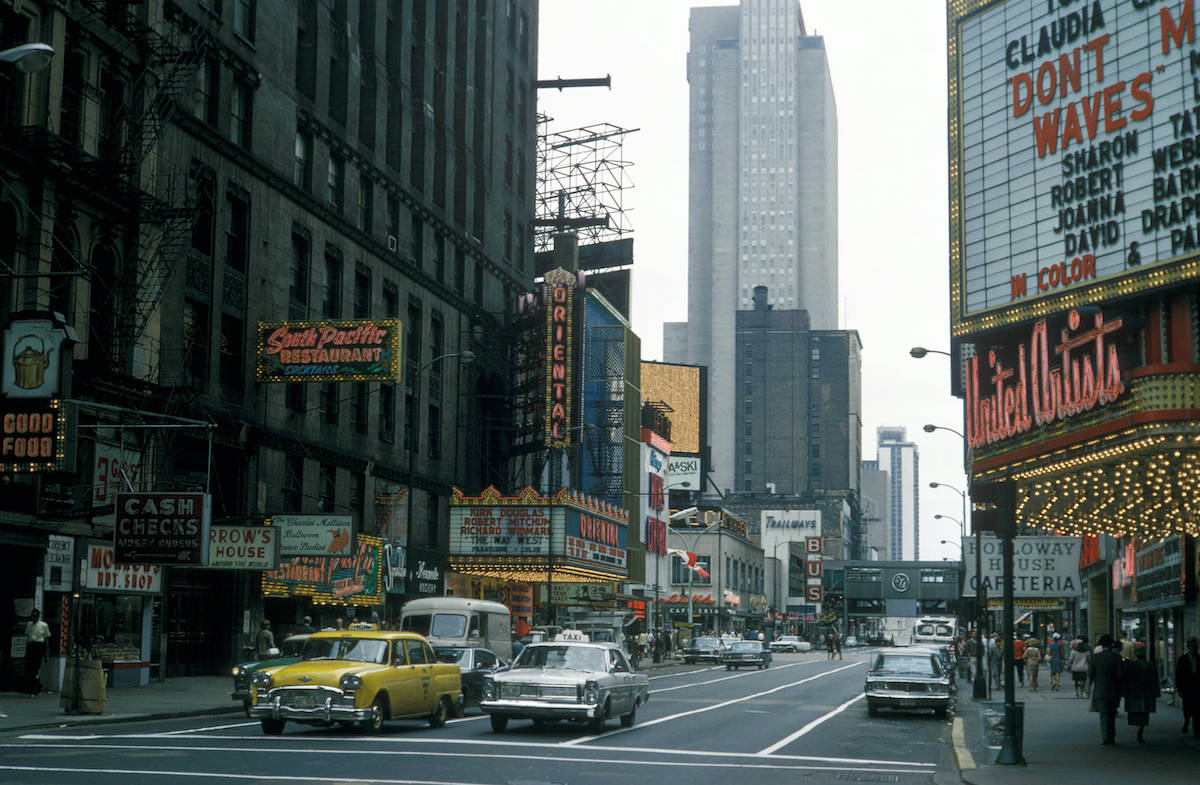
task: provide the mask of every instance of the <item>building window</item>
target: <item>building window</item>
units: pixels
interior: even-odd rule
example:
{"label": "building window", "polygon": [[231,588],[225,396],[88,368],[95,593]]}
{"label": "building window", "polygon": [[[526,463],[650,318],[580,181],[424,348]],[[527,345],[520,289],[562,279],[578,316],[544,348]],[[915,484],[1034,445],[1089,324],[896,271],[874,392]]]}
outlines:
{"label": "building window", "polygon": [[399,318],[399,295],[397,287],[395,283],[389,281],[385,281],[383,287],[383,311],[386,318],[394,319]]}
{"label": "building window", "polygon": [[365,489],[365,478],[363,474],[359,472],[350,472],[349,500],[350,512],[356,521],[364,521],[365,505],[366,496]]}
{"label": "building window", "polygon": [[364,174],[360,179],[357,227],[368,234],[372,233],[373,191],[373,182]]}
{"label": "building window", "polygon": [[250,217],[249,205],[244,194],[239,191],[230,191],[227,195],[227,205],[229,212],[229,226],[226,236],[226,264],[231,268],[240,272],[246,272],[249,253],[250,233],[249,221]]}
{"label": "building window", "polygon": [[702,578],[692,570],[686,567],[683,561],[679,556],[671,555],[671,582],[675,585],[685,585],[689,583],[696,585],[711,585],[711,557],[706,555],[698,555],[696,564],[710,577]]}
{"label": "building window", "polygon": [[371,287],[371,274],[369,269],[360,265],[355,268],[353,310],[353,318],[364,319],[370,317]]}
{"label": "building window", "polygon": [[811,379],[821,379],[821,371],[820,366],[814,365],[811,369]]}
{"label": "building window", "polygon": [[307,412],[306,394],[307,386],[303,384],[288,384],[286,387],[285,404],[289,412],[302,416]]}
{"label": "building window", "polygon": [[810,473],[813,478],[817,478],[821,477],[821,463],[810,463]]}
{"label": "building window", "polygon": [[233,0],[234,11],[233,28],[235,33],[248,41],[254,41],[255,31],[256,0]]}
{"label": "building window", "polygon": [[343,209],[344,179],[344,161],[340,158],[331,154],[327,166],[327,201],[330,207],[340,215]]}
{"label": "building window", "polygon": [[438,546],[439,542],[439,497],[433,493],[426,493],[426,544],[430,546]]}
{"label": "building window", "polygon": [[302,320],[307,317],[308,298],[311,257],[311,246],[310,241],[306,233],[293,231],[292,238],[292,254],[289,273],[289,319]]}
{"label": "building window", "polygon": [[191,248],[204,256],[211,256],[213,252],[214,221],[216,208],[215,197],[215,176],[211,169],[201,165],[194,165],[191,176],[197,194],[196,211],[192,221]]}
{"label": "building window", "polygon": [[227,314],[222,314],[221,321],[219,376],[221,384],[240,397],[244,376],[245,361],[243,321]]}
{"label": "building window", "polygon": [[229,136],[230,140],[242,147],[247,149],[251,148],[251,124],[253,100],[253,91],[248,85],[235,81],[230,92],[230,107]]}
{"label": "building window", "polygon": [[[299,513],[303,511],[303,489],[304,457],[297,455],[288,455],[285,460],[284,475],[282,484],[283,508],[285,513]],[[294,387],[299,387],[302,385],[290,385]]]}
{"label": "building window", "polygon": [[427,424],[428,432],[428,451],[429,457],[436,459],[440,459],[442,455],[440,415],[440,407],[433,405],[428,405],[428,420]]}
{"label": "building window", "polygon": [[817,459],[821,458],[821,453],[820,444],[816,443],[810,444],[810,458]]}
{"label": "building window", "polygon": [[328,513],[334,511],[336,503],[336,465],[322,462],[319,466],[319,484],[318,511]]}
{"label": "building window", "polygon": [[342,285],[341,281],[342,271],[342,260],[334,254],[326,252],[325,261],[325,268],[322,286],[322,315],[327,318],[341,318]]}
{"label": "building window", "polygon": [[207,306],[195,300],[187,299],[184,304],[182,324],[184,354],[186,367],[194,384],[201,384],[209,379],[209,311]]}
{"label": "building window", "polygon": [[322,384],[321,389],[320,408],[323,420],[326,424],[333,425],[337,425],[339,421],[339,412],[338,383],[332,382]]}
{"label": "building window", "polygon": [[294,148],[294,166],[293,179],[294,185],[307,191],[311,191],[312,183],[312,137],[303,131],[297,130]]}
{"label": "building window", "polygon": [[356,433],[363,435],[368,434],[369,397],[367,384],[362,382],[354,383],[354,405],[353,420]]}
{"label": "building window", "polygon": [[416,436],[416,414],[414,398],[411,394],[405,395],[405,414],[404,445],[405,449],[409,451],[410,455],[416,451],[416,445],[417,441]]}
{"label": "building window", "polygon": [[197,71],[196,82],[196,93],[194,97],[193,113],[196,118],[211,126],[217,126],[217,122],[219,103],[219,63],[215,60],[207,59]]}
{"label": "building window", "polygon": [[422,309],[420,301],[410,298],[408,308],[408,324],[404,326],[408,332],[406,351],[406,370],[405,374],[410,390],[415,381],[415,377],[420,367],[421,360],[422,320]]}
{"label": "building window", "polygon": [[394,442],[396,421],[395,414],[396,399],[394,386],[385,383],[380,385],[379,438],[390,443]]}

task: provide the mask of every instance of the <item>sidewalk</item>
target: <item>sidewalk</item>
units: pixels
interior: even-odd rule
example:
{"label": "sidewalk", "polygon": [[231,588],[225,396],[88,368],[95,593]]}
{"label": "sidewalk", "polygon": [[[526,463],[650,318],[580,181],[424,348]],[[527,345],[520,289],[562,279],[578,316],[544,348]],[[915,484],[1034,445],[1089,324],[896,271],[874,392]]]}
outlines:
{"label": "sidewalk", "polygon": [[[1038,693],[1018,685],[1015,700],[1024,703],[1023,766],[993,765],[997,749],[985,746],[981,706],[960,688],[957,713],[954,723],[955,749],[962,781],[974,785],[1027,785],[1032,779],[1064,785],[1098,785],[1152,782],[1156,785],[1194,785],[1200,781],[1200,741],[1181,733],[1182,712],[1177,698],[1174,706],[1168,705],[1168,696],[1161,696],[1144,735],[1147,743],[1137,744],[1135,727],[1129,726],[1123,710],[1117,716],[1117,744],[1108,748],[1100,744],[1099,714],[1088,711],[1089,699],[1075,697],[1071,680],[1065,677],[1061,692],[1050,692],[1047,678]],[[993,689],[992,699],[1003,704],[1003,689]]]}
{"label": "sidewalk", "polygon": [[69,714],[60,707],[60,694],[44,692],[33,698],[14,692],[0,693],[0,711],[9,716],[0,719],[0,734],[9,731],[123,721],[134,719],[150,719],[225,713],[241,713],[241,705],[231,699],[232,678],[227,676],[169,678],[164,682],[152,681],[146,687],[110,687],[106,689],[107,711],[103,714]]}

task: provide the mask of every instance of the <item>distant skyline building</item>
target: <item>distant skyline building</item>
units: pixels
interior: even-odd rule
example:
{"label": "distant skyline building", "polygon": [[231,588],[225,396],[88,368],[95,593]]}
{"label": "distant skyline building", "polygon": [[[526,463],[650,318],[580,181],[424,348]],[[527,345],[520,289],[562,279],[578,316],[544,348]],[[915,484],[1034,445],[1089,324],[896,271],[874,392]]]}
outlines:
{"label": "distant skyline building", "polygon": [[888,547],[890,529],[889,472],[880,469],[878,460],[863,460],[862,465],[861,492],[861,505],[862,557],[866,560],[879,560],[889,558],[890,551]]}
{"label": "distant skyline building", "polygon": [[877,428],[877,469],[888,473],[888,559],[908,561],[919,560],[919,492],[920,488],[918,447],[908,439],[904,427],[884,426]]}
{"label": "distant skyline building", "polygon": [[708,366],[710,370],[710,426],[714,481],[722,488],[735,488],[738,438],[734,427],[739,399],[736,369],[736,311],[751,310],[754,286],[769,286],[772,305],[782,310],[807,310],[813,329],[832,330],[838,328],[837,247],[837,116],[823,38],[808,35],[797,0],[745,0],[738,6],[692,8],[690,17],[689,86],[689,253],[688,322],[664,324],[664,360]]}

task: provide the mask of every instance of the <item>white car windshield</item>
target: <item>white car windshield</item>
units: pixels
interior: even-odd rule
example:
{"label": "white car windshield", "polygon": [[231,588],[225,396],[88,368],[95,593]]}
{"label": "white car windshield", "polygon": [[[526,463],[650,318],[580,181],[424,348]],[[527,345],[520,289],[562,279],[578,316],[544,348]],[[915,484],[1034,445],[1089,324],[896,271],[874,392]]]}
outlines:
{"label": "white car windshield", "polygon": [[387,662],[388,642],[384,640],[353,638],[310,638],[305,645],[302,656],[304,660],[332,659],[337,660],[347,660],[382,664]]}
{"label": "white car windshield", "polygon": [[941,676],[941,669],[935,662],[934,657],[929,655],[921,656],[887,655],[881,654],[876,660],[871,672],[877,674],[897,675],[901,674],[921,676]]}
{"label": "white car windshield", "polygon": [[521,653],[513,665],[514,669],[536,668],[591,671],[606,671],[606,661],[603,649],[584,646],[554,645],[527,646]]}
{"label": "white car windshield", "polygon": [[762,647],[760,643],[756,642],[740,642],[734,644],[732,647],[732,651],[739,652],[758,652],[762,651]]}

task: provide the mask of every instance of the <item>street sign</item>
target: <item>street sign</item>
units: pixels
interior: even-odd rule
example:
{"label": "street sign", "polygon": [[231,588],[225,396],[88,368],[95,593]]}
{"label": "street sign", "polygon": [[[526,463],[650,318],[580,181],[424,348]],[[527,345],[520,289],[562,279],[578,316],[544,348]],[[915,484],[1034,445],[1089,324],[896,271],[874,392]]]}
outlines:
{"label": "street sign", "polygon": [[117,493],[116,498],[116,520],[114,528],[114,549],[116,562],[122,564],[203,565],[207,563],[208,555],[211,498],[207,493]]}

